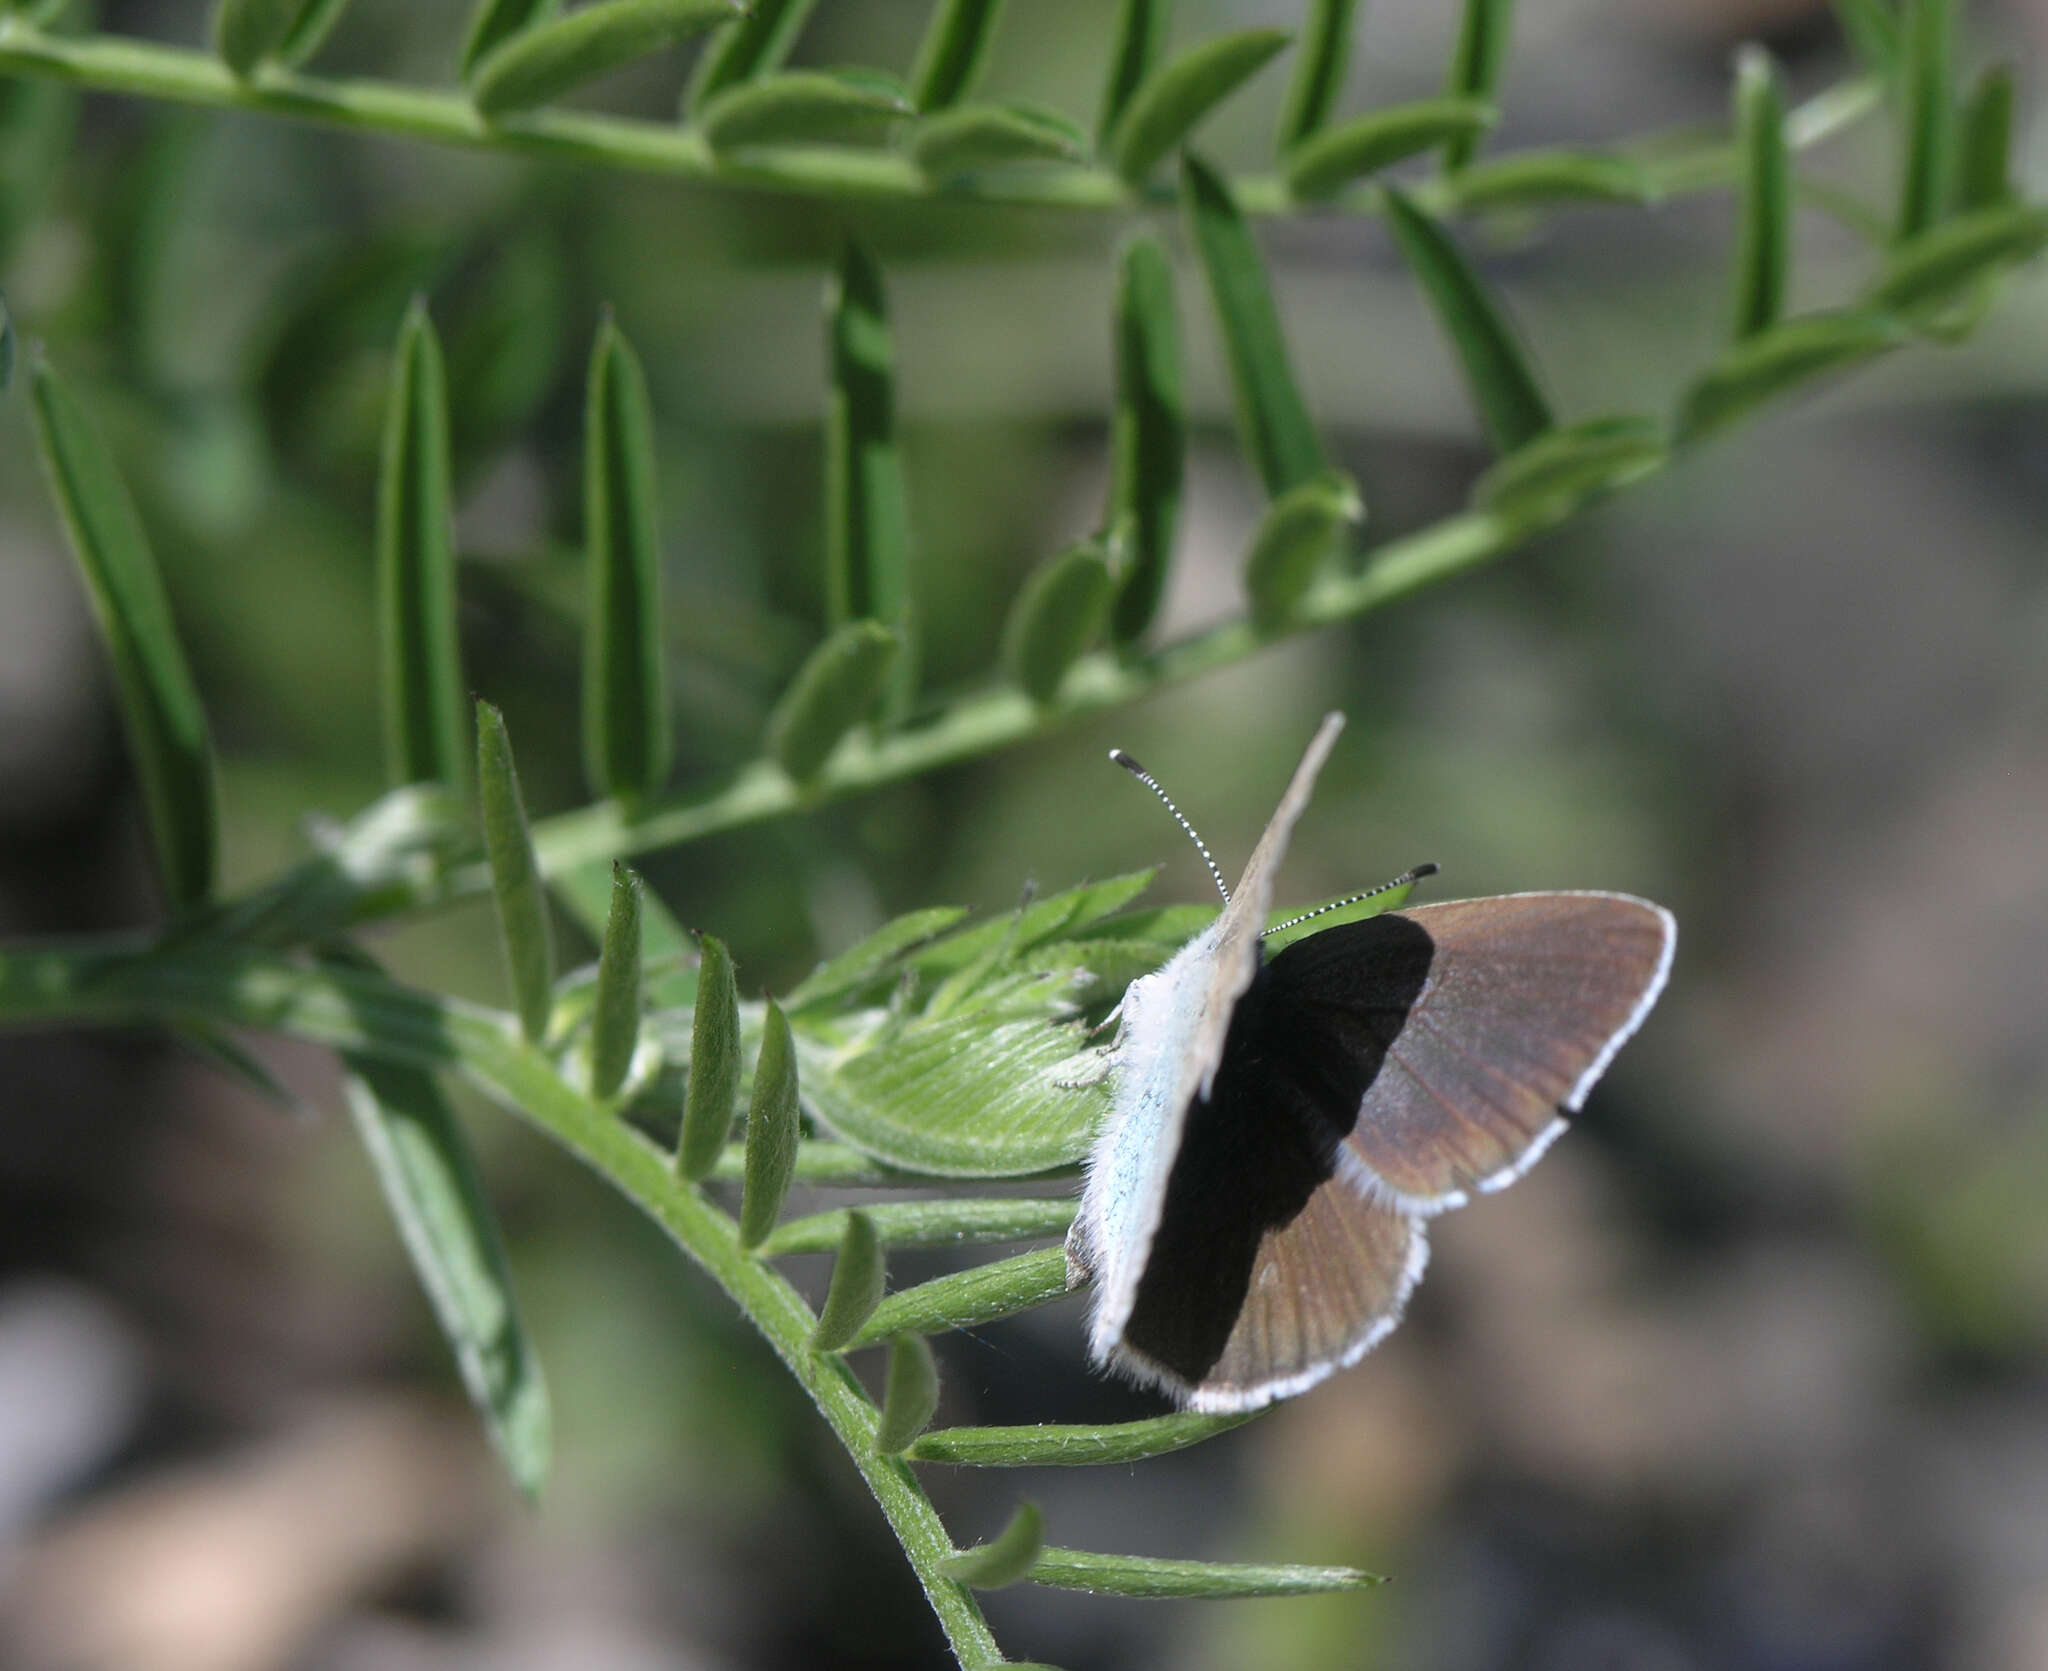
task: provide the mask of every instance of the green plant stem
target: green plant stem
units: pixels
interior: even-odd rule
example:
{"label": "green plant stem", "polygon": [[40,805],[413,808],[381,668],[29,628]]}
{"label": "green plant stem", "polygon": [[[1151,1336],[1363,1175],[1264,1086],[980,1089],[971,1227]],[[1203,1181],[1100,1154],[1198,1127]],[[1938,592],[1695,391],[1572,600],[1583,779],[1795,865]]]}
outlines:
{"label": "green plant stem", "polygon": [[[93,91],[276,116],[384,136],[835,199],[980,201],[1078,210],[1127,212],[1139,201],[1172,201],[1170,183],[1137,192],[1105,167],[1020,170],[937,184],[906,154],[852,148],[797,146],[718,158],[694,127],[557,108],[486,123],[462,90],[415,87],[383,80],[307,75],[269,62],[245,82],[209,53],[113,35],[46,36],[18,14],[0,13],[0,74],[62,81]],[[1788,144],[1800,150],[1843,129],[1879,106],[1875,83],[1856,79],[1822,91],[1788,116]],[[1657,174],[1667,193],[1724,189],[1735,179],[1732,148],[1718,137],[1657,160]],[[1265,175],[1231,180],[1233,199],[1248,214],[1285,214],[1295,208],[1281,178]],[[1378,213],[1378,192],[1365,188],[1340,195],[1326,209]],[[1450,204],[1437,181],[1414,194],[1423,207],[1442,214]]]}
{"label": "green plant stem", "polygon": [[1001,1662],[1001,1656],[972,1593],[938,1570],[953,1548],[938,1515],[906,1462],[874,1453],[877,1409],[841,1358],[812,1350],[815,1318],[801,1296],[765,1262],[740,1250],[736,1223],[699,1191],[674,1179],[670,1158],[629,1126],[573,1089],[542,1053],[523,1042],[511,1016],[418,992],[369,972],[300,966],[270,955],[181,947],[160,955],[94,943],[0,952],[0,1025],[179,1025],[196,1021],[264,1030],[433,1070],[453,1071],[563,1145],[664,1228],[679,1247],[723,1288],[787,1366],[837,1435],[893,1527],[959,1660],[970,1667]]}

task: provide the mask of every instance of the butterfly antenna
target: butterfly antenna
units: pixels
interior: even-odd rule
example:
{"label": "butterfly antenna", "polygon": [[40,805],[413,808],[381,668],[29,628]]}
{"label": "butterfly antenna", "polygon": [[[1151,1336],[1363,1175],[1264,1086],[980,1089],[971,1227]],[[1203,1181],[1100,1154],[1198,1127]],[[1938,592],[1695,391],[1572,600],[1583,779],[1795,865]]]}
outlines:
{"label": "butterfly antenna", "polygon": [[1387,882],[1361,893],[1323,905],[1316,909],[1264,930],[1261,938],[1275,934],[1390,891],[1412,885],[1421,879],[1438,873],[1440,867],[1432,862],[1420,865]]}
{"label": "butterfly antenna", "polygon": [[1153,792],[1196,846],[1226,904],[1230,901],[1230,892],[1218,867],[1205,843],[1159,783],[1136,759],[1119,749],[1111,749],[1109,753],[1111,760],[1129,772]]}

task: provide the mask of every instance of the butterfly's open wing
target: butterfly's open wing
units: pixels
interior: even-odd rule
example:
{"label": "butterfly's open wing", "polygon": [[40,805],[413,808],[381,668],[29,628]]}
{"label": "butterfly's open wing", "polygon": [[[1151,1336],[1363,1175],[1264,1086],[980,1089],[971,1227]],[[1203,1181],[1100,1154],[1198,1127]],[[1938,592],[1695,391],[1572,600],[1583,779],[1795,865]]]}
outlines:
{"label": "butterfly's open wing", "polygon": [[1222,1413],[1252,1409],[1300,1392],[1359,1359],[1395,1327],[1428,1258],[1423,1221],[1371,1199],[1346,1178],[1326,1179],[1287,1223],[1264,1231],[1241,1278],[1232,1269],[1220,1289],[1195,1271],[1156,1261],[1146,1274],[1113,1362],[1137,1379],[1160,1385],[1191,1409]]}
{"label": "butterfly's open wing", "polygon": [[1356,1110],[1336,1158],[1341,1171],[1391,1205],[1416,1214],[1444,1210],[1514,1180],[1544,1150],[1655,1002],[1669,971],[1676,930],[1669,912],[1640,899],[1608,893],[1540,893],[1431,905],[1333,929],[1291,945],[1265,971],[1274,1047],[1319,1087],[1318,1100],[1333,1111]]}
{"label": "butterfly's open wing", "polygon": [[1134,982],[1125,997],[1112,1111],[1091,1153],[1082,1201],[1068,1244],[1071,1277],[1092,1276],[1096,1294],[1090,1330],[1091,1349],[1099,1361],[1112,1356],[1148,1258],[1189,1109],[1213,1084],[1239,1000],[1260,972],[1259,938],[1271,905],[1275,875],[1295,824],[1344,723],[1340,713],[1323,719],[1219,920],[1156,973]]}

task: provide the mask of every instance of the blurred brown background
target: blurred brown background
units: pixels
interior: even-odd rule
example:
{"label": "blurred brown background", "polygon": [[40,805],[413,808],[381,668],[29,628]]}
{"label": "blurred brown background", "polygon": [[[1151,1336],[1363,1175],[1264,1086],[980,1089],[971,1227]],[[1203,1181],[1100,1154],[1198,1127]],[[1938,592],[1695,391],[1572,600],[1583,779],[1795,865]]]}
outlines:
{"label": "blurred brown background", "polygon": [[[1483,1671],[2042,1671],[2048,1649],[2048,280],[2024,275],[1971,347],[1917,351],[1760,425],[1487,574],[997,759],[652,861],[649,876],[685,921],[731,940],[749,990],[778,987],[891,912],[949,900],[1000,910],[1030,877],[1049,887],[1165,860],[1161,897],[1199,898],[1207,883],[1170,823],[1101,758],[1113,741],[1143,756],[1234,869],[1320,711],[1354,719],[1294,850],[1283,892],[1315,899],[1434,858],[1447,895],[1557,886],[1631,888],[1670,903],[1683,925],[1673,987],[1567,1140],[1517,1188],[1438,1225],[1435,1265],[1405,1328],[1362,1366],[1241,1434],[1135,1469],[929,1477],[959,1543],[992,1533],[1021,1489],[1061,1541],[1148,1553],[1357,1561],[1396,1579],[1360,1597],[1265,1604],[1138,1604],[1014,1589],[987,1602],[1009,1650],[1068,1666]],[[430,290],[456,387],[469,677],[507,710],[538,811],[576,804],[573,606],[582,353],[605,300],[647,360],[659,419],[684,772],[743,759],[817,622],[821,277],[842,228],[872,239],[890,277],[932,679],[980,673],[1025,570],[1093,523],[1105,478],[1111,221],[1049,214],[860,211],[505,162],[0,84],[0,290],[92,401],[141,499],[225,754],[230,880],[247,883],[296,853],[303,814],[354,811],[379,788],[370,606],[370,492],[386,350],[409,292]],[[650,1228],[501,1115],[476,1117],[557,1416],[555,1481],[540,1513],[517,1504],[472,1426],[316,1053],[264,1048],[321,1117],[294,1123],[155,1038],[8,1037],[0,1059],[0,1664],[49,1671],[510,1671],[942,1664],[938,1634],[859,1482],[759,1345]],[[37,479],[20,396],[0,404],[0,931],[11,936],[136,925],[156,911],[97,645]],[[1386,537],[1455,508],[1485,456],[1441,342],[1375,224],[1315,221],[1263,232],[1309,401]],[[1569,413],[1661,408],[1724,330],[1725,201],[1490,229],[1480,243]],[[1586,142],[1721,116],[1734,44],[1760,33],[1804,90],[1845,72],[1829,9],[1795,0],[1523,0],[1501,143]],[[1205,296],[1183,269],[1183,325],[1201,425],[1169,634],[1229,614],[1257,487],[1236,455]],[[942,1342],[949,1421],[1090,1420],[1151,1408],[1083,1372],[1078,1307]],[[1020,0],[1004,16],[990,87],[1092,116],[1111,8],[1081,0]],[[355,0],[322,67],[445,80],[464,7]],[[1437,87],[1455,7],[1368,0],[1347,110]],[[2043,12],[2011,0],[1971,8],[1971,60],[2011,55],[2024,87],[2018,174],[2048,189]],[[488,921],[465,909],[385,942],[404,974],[501,1002]],[[924,0],[832,0],[798,56],[902,64],[926,19]],[[1867,259],[1831,221],[1803,215],[1795,300],[1845,295]],[[1207,134],[1226,161],[1260,166],[1284,76],[1268,71]],[[1868,124],[1809,162],[1885,201],[1889,142]],[[1178,39],[1297,16],[1293,4],[1183,0]],[[109,28],[197,42],[200,6],[108,2]],[[605,87],[616,108],[672,110],[680,64]]]}

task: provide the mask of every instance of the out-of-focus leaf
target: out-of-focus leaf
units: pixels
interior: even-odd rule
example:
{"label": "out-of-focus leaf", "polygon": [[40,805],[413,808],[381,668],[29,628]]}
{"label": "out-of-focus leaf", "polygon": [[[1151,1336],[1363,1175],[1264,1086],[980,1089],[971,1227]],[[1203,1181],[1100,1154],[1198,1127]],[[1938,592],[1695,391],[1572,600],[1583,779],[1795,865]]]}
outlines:
{"label": "out-of-focus leaf", "polygon": [[469,80],[480,60],[501,44],[532,26],[552,19],[559,12],[559,0],[479,0],[472,12],[460,61],[460,73],[465,82]]}
{"label": "out-of-focus leaf", "polygon": [[491,261],[441,310],[446,330],[445,359],[456,476],[459,481],[487,463],[510,438],[521,435],[555,385],[567,349],[568,280],[560,236],[550,227],[527,222],[495,241]]}
{"label": "out-of-focus leaf", "polygon": [[301,1119],[317,1119],[319,1111],[276,1077],[265,1063],[224,1030],[191,1020],[174,1028],[175,1035],[195,1056],[286,1114]]}
{"label": "out-of-focus leaf", "polygon": [[1043,1548],[1043,1515],[1033,1503],[1022,1503],[1001,1535],[987,1543],[942,1559],[939,1570],[956,1582],[986,1590],[1003,1588],[1027,1579]]}
{"label": "out-of-focus leaf", "polygon": [[1118,24],[1096,130],[1098,144],[1106,145],[1139,86],[1150,77],[1161,58],[1171,23],[1172,0],[1122,0]]}
{"label": "out-of-focus leaf", "polygon": [[1123,559],[1111,621],[1111,634],[1120,645],[1141,639],[1155,618],[1167,586],[1183,491],[1187,440],[1172,266],[1162,246],[1151,236],[1142,236],[1125,247],[1120,265],[1115,317],[1116,404],[1113,418],[1110,526],[1123,532],[1119,554]]}
{"label": "out-of-focus leaf", "polygon": [[1472,502],[1478,508],[1544,521],[1661,467],[1668,455],[1661,424],[1645,417],[1621,416],[1591,420],[1552,430],[1494,465],[1473,485]]}
{"label": "out-of-focus leaf", "polygon": [[981,1003],[936,1019],[921,1017],[883,1031],[883,1038],[866,1049],[819,1051],[806,1059],[806,1103],[831,1130],[890,1164],[950,1177],[998,1177],[1035,1173],[1076,1160],[1083,1154],[1104,1106],[1099,1090],[1068,1087],[1087,1067],[1079,1027],[1056,1017],[1057,985],[1045,979],[1010,977],[997,981]]}
{"label": "out-of-focus leaf", "polygon": [[537,1498],[545,1482],[550,1456],[550,1408],[539,1362],[521,1325],[500,1236],[473,1158],[450,1108],[430,1073],[355,1054],[345,1054],[347,1102],[398,1229],[464,1381],[513,1479],[529,1498]]}
{"label": "out-of-focus leaf", "polygon": [[924,909],[896,918],[824,964],[790,991],[782,1001],[785,1012],[792,1013],[833,1002],[889,976],[900,966],[907,953],[957,924],[967,914],[964,907],[943,906]]}
{"label": "out-of-focus leaf", "polygon": [[705,42],[691,74],[684,108],[694,111],[724,90],[779,69],[815,5],[815,0],[755,0],[745,15],[719,26]]}
{"label": "out-of-focus leaf", "polygon": [[860,143],[876,140],[916,112],[903,85],[876,71],[802,70],[766,74],[735,85],[705,101],[698,114],[699,127],[712,150],[721,153],[787,144]]}
{"label": "out-of-focus leaf", "polygon": [[104,636],[163,885],[171,904],[182,912],[201,904],[213,887],[218,847],[218,820],[213,761],[208,728],[145,531],[115,464],[83,408],[46,362],[34,367],[30,391],[39,455]]}
{"label": "out-of-focus leaf", "polygon": [[1477,136],[1491,129],[1498,120],[1498,109],[1486,101],[1446,97],[1384,108],[1314,135],[1285,152],[1284,171],[1292,197],[1307,202],[1333,195],[1345,185],[1461,136]]}
{"label": "out-of-focus leaf", "polygon": [[707,1176],[719,1160],[730,1132],[743,1063],[737,991],[732,959],[723,942],[707,934],[702,937],[702,955],[694,1009],[689,1090],[677,1153],[678,1172],[693,1182]]}
{"label": "out-of-focus leaf", "polygon": [[1776,64],[1763,48],[1747,45],[1738,56],[1735,101],[1736,134],[1743,161],[1740,240],[1737,251],[1733,335],[1739,342],[1775,325],[1782,311],[1791,260],[1792,211],[1790,159],[1784,131],[1784,100]]}
{"label": "out-of-focus leaf", "polygon": [[1936,225],[1948,202],[1954,158],[1955,123],[1953,54],[1954,0],[1906,0],[1901,48],[1902,112],[1905,146],[1901,175],[1896,240],[1906,243]]}
{"label": "out-of-focus leaf", "polygon": [[281,42],[303,0],[219,0],[213,19],[214,49],[237,77],[245,79],[252,75],[259,63]]}
{"label": "out-of-focus leaf", "polygon": [[584,655],[583,738],[586,773],[595,792],[622,798],[640,798],[659,790],[669,770],[671,745],[662,636],[661,577],[652,418],[640,363],[608,314],[599,329],[590,367],[585,424],[584,501],[588,602]]}
{"label": "out-of-focus leaf", "polygon": [[551,929],[512,751],[502,714],[487,701],[476,703],[478,742],[478,779],[484,836],[498,923],[516,1008],[526,1039],[537,1044],[544,1038],[552,1007],[554,960]]}
{"label": "out-of-focus leaf", "polygon": [[290,66],[302,65],[316,53],[342,15],[349,0],[303,0],[275,50],[279,61]]}
{"label": "out-of-focus leaf", "polygon": [[2048,209],[2025,203],[2007,203],[1957,216],[1910,242],[1895,247],[1864,302],[1869,308],[1919,316],[1957,298],[1980,278],[2009,265],[2032,258],[2048,245]]}
{"label": "out-of-focus leaf", "polygon": [[963,105],[920,123],[911,147],[912,158],[925,174],[941,181],[989,169],[1033,163],[1078,163],[1086,159],[1088,144],[1086,133],[1063,114],[1043,106],[1014,103]]}
{"label": "out-of-focus leaf", "polygon": [[1908,327],[1891,314],[1842,311],[1809,315],[1783,323],[1736,346],[1690,386],[1682,399],[1674,437],[1681,442],[1699,439],[1788,391],[1909,341]]}
{"label": "out-of-focus leaf", "polygon": [[897,634],[874,620],[854,620],[836,631],[810,655],[769,717],[766,749],[792,778],[802,784],[817,776],[842,738],[871,710],[887,686],[901,648]]}
{"label": "out-of-focus leaf", "polygon": [[1134,92],[1115,129],[1104,144],[1117,172],[1130,184],[1141,185],[1163,159],[1186,139],[1197,124],[1287,45],[1291,37],[1283,30],[1252,30],[1220,37],[1194,48],[1150,74]]}
{"label": "out-of-focus leaf", "polygon": [[[1512,37],[1514,0],[1465,0],[1459,35],[1447,77],[1445,92],[1450,97],[1492,102],[1504,68]],[[1480,133],[1470,132],[1452,136],[1445,144],[1445,167],[1453,173],[1466,167],[1477,153]]]}
{"label": "out-of-focus leaf", "polygon": [[377,563],[387,780],[393,785],[436,781],[459,794],[466,782],[462,673],[458,635],[447,396],[440,350],[423,301],[415,301],[401,329],[392,374],[378,492]]}
{"label": "out-of-focus leaf", "polygon": [[1092,646],[1106,622],[1115,592],[1114,579],[1099,543],[1090,540],[1050,560],[1029,576],[1004,626],[1002,653],[1004,665],[1035,703],[1046,704],[1053,702],[1069,669]]}
{"label": "out-of-focus leaf", "polygon": [[612,899],[603,943],[591,1026],[590,1065],[592,1095],[600,1099],[610,1099],[625,1081],[639,1040],[641,1019],[641,879],[622,864],[615,863]]}
{"label": "out-of-focus leaf", "polygon": [[1221,176],[1191,152],[1184,159],[1183,172],[1188,213],[1223,334],[1231,370],[1241,441],[1258,470],[1269,497],[1276,497],[1326,469],[1324,453],[1292,373],[1265,269],[1252,235]]}
{"label": "out-of-focus leaf", "polygon": [[940,0],[919,50],[911,78],[912,96],[917,110],[928,115],[955,106],[969,97],[983,72],[1002,0]]}
{"label": "out-of-focus leaf", "polygon": [[560,16],[540,19],[504,39],[476,60],[469,77],[470,96],[479,112],[488,118],[499,118],[544,105],[582,84],[733,19],[744,10],[735,0],[597,0]]}
{"label": "out-of-focus leaf", "polygon": [[1343,88],[1349,65],[1351,37],[1355,0],[1311,0],[1299,61],[1284,104],[1277,135],[1276,149],[1283,158],[1325,126]]}
{"label": "out-of-focus leaf", "polygon": [[11,313],[6,304],[4,296],[0,296],[0,391],[6,390],[11,384],[17,353],[16,337]]}
{"label": "out-of-focus leaf", "polygon": [[1962,113],[1960,155],[1956,183],[1956,208],[1965,213],[2005,203],[2013,196],[2010,166],[2015,107],[2015,84],[2011,66],[2001,65],[1984,71]]}
{"label": "out-of-focus leaf", "polygon": [[1832,0],[1837,21],[1854,54],[1868,71],[1889,82],[1897,73],[1899,66],[1900,42],[1898,21],[1890,0]]}
{"label": "out-of-focus leaf", "polygon": [[855,1339],[854,1345],[871,1344],[904,1332],[930,1334],[972,1328],[1029,1310],[1063,1297],[1068,1291],[1067,1256],[1057,1247],[979,1265],[887,1296]]}
{"label": "out-of-focus leaf", "polygon": [[0,80],[0,266],[6,265],[30,228],[38,222],[42,207],[60,172],[73,154],[73,139],[80,103],[79,92],[55,82],[26,79]]}
{"label": "out-of-focus leaf", "polygon": [[1662,192],[1656,175],[1636,159],[1609,153],[1569,150],[1530,150],[1463,168],[1445,183],[1450,206],[1459,211],[1518,209],[1574,202],[1644,205],[1656,202]]}
{"label": "out-of-focus leaf", "polygon": [[890,1338],[884,1400],[875,1435],[875,1450],[882,1455],[900,1455],[928,1426],[938,1406],[940,1385],[936,1361],[926,1337],[913,1333]]}
{"label": "out-of-focus leaf", "polygon": [[829,385],[826,420],[826,600],[830,626],[868,619],[894,629],[901,640],[898,665],[883,717],[894,718],[906,710],[916,685],[915,647],[912,639],[908,508],[894,416],[894,354],[881,271],[861,244],[846,242],[828,298]]}
{"label": "out-of-focus leaf", "polygon": [[845,1228],[825,1300],[811,1342],[818,1351],[833,1352],[845,1348],[880,1303],[886,1289],[887,1271],[883,1248],[868,1214],[857,1209],[845,1213]]}
{"label": "out-of-focus leaf", "polygon": [[1328,561],[1364,517],[1365,507],[1355,482],[1346,473],[1333,471],[1304,483],[1272,501],[1260,523],[1246,562],[1245,583],[1254,622],[1264,630],[1272,630],[1287,622]]}
{"label": "out-of-focus leaf", "polygon": [[1550,428],[1552,417],[1533,370],[1507,318],[1446,230],[1394,187],[1387,188],[1388,220],[1394,236],[1458,353],[1486,431],[1498,453],[1511,454]]}
{"label": "out-of-focus leaf", "polygon": [[788,1024],[772,998],[767,1006],[746,1126],[746,1155],[738,1238],[742,1248],[755,1249],[775,1227],[793,1177],[799,1133],[798,1067]]}
{"label": "out-of-focus leaf", "polygon": [[1145,1599],[1287,1596],[1366,1588],[1386,1582],[1381,1576],[1353,1568],[1196,1562],[1105,1554],[1049,1547],[1043,1550],[1028,1576],[1034,1584],[1099,1594]]}
{"label": "out-of-focus leaf", "polygon": [[1253,1420],[1256,1411],[1221,1415],[1181,1412],[1172,1415],[1095,1427],[1042,1424],[1008,1427],[956,1427],[924,1433],[908,1450],[913,1460],[964,1466],[1026,1467],[1031,1466],[1088,1466],[1126,1464],[1181,1450]]}

